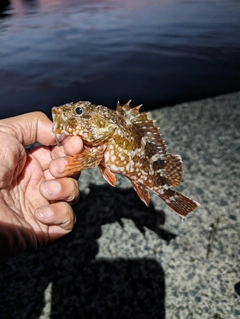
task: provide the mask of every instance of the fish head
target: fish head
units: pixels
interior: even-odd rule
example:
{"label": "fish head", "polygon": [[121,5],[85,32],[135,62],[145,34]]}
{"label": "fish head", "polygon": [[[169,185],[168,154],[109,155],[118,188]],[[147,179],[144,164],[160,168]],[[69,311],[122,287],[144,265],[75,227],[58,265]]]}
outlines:
{"label": "fish head", "polygon": [[113,132],[115,130],[116,126],[107,115],[106,113],[108,109],[105,107],[99,105],[97,106],[87,101],[81,101],[76,103],[69,103],[62,106],[52,108],[52,112],[53,126],[52,130],[56,137],[57,144],[61,145],[66,136],[72,135],[75,136],[80,136],[85,144],[92,146],[96,146],[107,140]]}

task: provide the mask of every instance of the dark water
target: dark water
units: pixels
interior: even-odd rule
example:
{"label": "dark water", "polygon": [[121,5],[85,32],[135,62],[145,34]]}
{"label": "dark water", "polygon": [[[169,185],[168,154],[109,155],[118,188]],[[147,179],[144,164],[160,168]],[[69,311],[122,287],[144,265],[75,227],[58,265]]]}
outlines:
{"label": "dark water", "polygon": [[1,117],[13,115],[33,110],[41,110],[50,115],[50,107],[72,101],[87,100],[114,108],[117,100],[123,102],[131,98],[134,104],[143,103],[149,109],[234,91],[240,89],[240,1],[236,0],[124,0],[120,1],[114,0],[37,0],[28,0],[1,1],[0,28],[0,97]]}

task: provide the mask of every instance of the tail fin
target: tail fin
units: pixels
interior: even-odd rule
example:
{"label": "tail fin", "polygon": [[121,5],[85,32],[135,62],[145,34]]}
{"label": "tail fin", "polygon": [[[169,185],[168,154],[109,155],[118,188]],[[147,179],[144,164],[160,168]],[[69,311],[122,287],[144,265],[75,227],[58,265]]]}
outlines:
{"label": "tail fin", "polygon": [[189,198],[178,192],[174,191],[170,189],[161,189],[161,190],[158,194],[159,197],[175,212],[182,217],[184,217],[189,213],[200,205],[199,203]]}

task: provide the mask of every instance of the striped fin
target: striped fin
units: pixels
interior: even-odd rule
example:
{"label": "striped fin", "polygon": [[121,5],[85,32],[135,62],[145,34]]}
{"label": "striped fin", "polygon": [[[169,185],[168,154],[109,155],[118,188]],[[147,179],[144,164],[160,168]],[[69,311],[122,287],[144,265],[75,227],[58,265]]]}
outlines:
{"label": "striped fin", "polygon": [[119,102],[117,104],[117,111],[122,114],[125,118],[127,123],[131,124],[135,127],[142,139],[142,146],[145,147],[145,145],[148,153],[149,153],[149,157],[155,154],[159,154],[161,156],[167,153],[167,148],[165,144],[163,139],[162,139],[159,131],[159,127],[155,126],[155,120],[150,120],[147,118],[148,112],[139,113],[139,111],[142,105],[140,105],[130,108],[130,104],[131,100],[130,100],[122,106],[121,106]]}
{"label": "striped fin", "polygon": [[163,189],[161,188],[158,194],[159,197],[176,213],[182,217],[186,217],[185,216],[196,208],[200,206],[201,205],[197,202],[189,198],[178,192],[174,191],[170,189]]}

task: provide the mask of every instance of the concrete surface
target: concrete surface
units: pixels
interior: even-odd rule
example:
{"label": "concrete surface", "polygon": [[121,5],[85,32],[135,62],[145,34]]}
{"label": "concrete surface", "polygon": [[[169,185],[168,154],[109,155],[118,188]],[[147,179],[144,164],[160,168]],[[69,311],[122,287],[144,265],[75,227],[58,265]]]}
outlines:
{"label": "concrete surface", "polygon": [[104,318],[229,319],[240,318],[240,297],[234,289],[236,283],[240,282],[240,200],[240,92],[153,111],[150,116],[156,119],[170,152],[181,155],[184,163],[184,178],[179,190],[201,203],[201,207],[189,215],[183,221],[156,196],[152,195],[151,205],[148,209],[138,198],[126,178],[117,176],[118,181],[117,188],[107,185],[96,168],[83,172],[79,182],[82,194],[80,201],[74,208],[78,218],[76,226],[72,233],[38,252],[24,255],[0,265],[0,294],[1,318]]}

